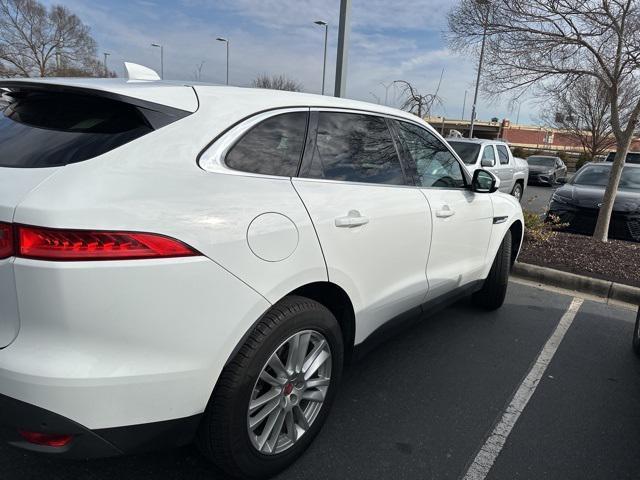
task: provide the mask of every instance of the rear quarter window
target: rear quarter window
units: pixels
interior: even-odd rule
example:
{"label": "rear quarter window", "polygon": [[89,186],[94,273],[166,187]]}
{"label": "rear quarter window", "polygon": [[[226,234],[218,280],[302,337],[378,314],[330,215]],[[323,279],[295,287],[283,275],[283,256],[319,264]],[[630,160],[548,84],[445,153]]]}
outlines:
{"label": "rear quarter window", "polygon": [[[98,156],[151,132],[154,128],[145,115],[145,109],[122,101],[91,95],[60,92],[38,91],[20,91],[4,95],[3,99],[8,100],[8,105],[0,107],[0,167],[35,168],[56,167],[79,162]],[[153,111],[155,122],[162,113]]]}

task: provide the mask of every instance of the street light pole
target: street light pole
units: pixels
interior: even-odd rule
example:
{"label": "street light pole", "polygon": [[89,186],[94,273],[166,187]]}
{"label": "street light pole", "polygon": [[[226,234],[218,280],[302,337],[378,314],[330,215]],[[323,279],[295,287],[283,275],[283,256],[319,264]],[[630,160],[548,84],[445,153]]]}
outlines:
{"label": "street light pole", "polygon": [[107,58],[110,54],[109,52],[103,52],[104,57],[104,61],[105,77],[108,77],[109,75],[108,73]]}
{"label": "street light pole", "polygon": [[226,38],[221,37],[217,37],[216,40],[222,42],[226,43],[226,85],[229,85],[229,40]]}
{"label": "street light pole", "polygon": [[475,0],[480,5],[486,5],[487,9],[484,24],[483,34],[479,61],[476,81],[474,97],[472,108],[471,122],[470,123],[469,138],[473,138],[474,127],[476,116],[476,108],[482,67],[486,40],[489,17],[490,5],[490,0]]}
{"label": "street light pole", "polygon": [[338,39],[336,71],[334,97],[343,97],[346,92],[346,76],[348,53],[350,22],[351,0],[341,0],[340,5],[340,16],[338,32]]}
{"label": "street light pole", "polygon": [[468,94],[467,90],[465,90],[463,103],[462,114],[462,120],[464,120],[465,112],[466,108],[467,92]]}
{"label": "street light pole", "polygon": [[328,26],[327,22],[320,20],[314,22],[315,24],[320,26],[324,26],[325,31],[324,40],[323,68],[322,73],[322,95],[326,94],[325,93],[325,74],[326,70],[327,48]]}
{"label": "street light pole", "polygon": [[154,43],[150,46],[160,48],[161,58],[161,69],[160,78],[163,79],[164,77],[163,71],[164,69],[164,65],[163,67],[164,62],[163,57],[164,57],[163,52],[163,45],[155,43]]}

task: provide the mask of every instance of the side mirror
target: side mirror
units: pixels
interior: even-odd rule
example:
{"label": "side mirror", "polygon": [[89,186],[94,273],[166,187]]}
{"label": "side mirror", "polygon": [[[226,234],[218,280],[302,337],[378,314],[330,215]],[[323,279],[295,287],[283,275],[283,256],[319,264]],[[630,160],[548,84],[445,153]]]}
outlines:
{"label": "side mirror", "polygon": [[492,193],[498,190],[500,183],[499,179],[492,173],[488,171],[481,169],[476,169],[473,174],[471,187],[474,192],[481,193]]}
{"label": "side mirror", "polygon": [[481,166],[484,167],[494,167],[496,162],[495,163],[495,159],[487,159],[483,158],[481,161]]}

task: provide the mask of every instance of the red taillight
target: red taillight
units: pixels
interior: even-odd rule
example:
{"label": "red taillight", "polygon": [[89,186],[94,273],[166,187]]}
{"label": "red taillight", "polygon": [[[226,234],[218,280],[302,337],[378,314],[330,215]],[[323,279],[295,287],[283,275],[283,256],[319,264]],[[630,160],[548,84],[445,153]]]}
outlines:
{"label": "red taillight", "polygon": [[14,254],[14,238],[12,225],[6,223],[0,222],[0,259],[8,258]]}
{"label": "red taillight", "polygon": [[22,430],[19,430],[19,434],[27,441],[34,444],[55,447],[63,447],[70,443],[73,438],[73,435],[59,434],[52,434]]}
{"label": "red taillight", "polygon": [[17,243],[16,254],[21,257],[48,260],[109,260],[181,257],[199,255],[199,253],[180,241],[160,235],[145,233],[105,231],[54,229],[19,225],[17,229]]}

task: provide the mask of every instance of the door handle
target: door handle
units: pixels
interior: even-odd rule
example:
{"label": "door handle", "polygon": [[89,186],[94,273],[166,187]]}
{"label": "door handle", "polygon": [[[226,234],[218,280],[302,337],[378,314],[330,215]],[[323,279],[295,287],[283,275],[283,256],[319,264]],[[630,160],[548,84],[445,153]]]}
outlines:
{"label": "door handle", "polygon": [[359,211],[355,210],[350,210],[346,216],[335,218],[335,226],[341,228],[351,228],[361,226],[366,224],[370,221],[368,218],[361,215]]}
{"label": "door handle", "polygon": [[443,205],[441,209],[436,210],[436,217],[443,218],[447,218],[452,216],[455,215],[455,211],[451,209],[449,205]]}

